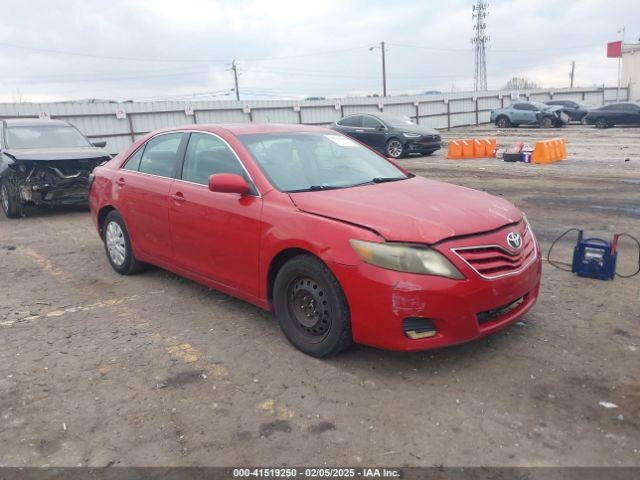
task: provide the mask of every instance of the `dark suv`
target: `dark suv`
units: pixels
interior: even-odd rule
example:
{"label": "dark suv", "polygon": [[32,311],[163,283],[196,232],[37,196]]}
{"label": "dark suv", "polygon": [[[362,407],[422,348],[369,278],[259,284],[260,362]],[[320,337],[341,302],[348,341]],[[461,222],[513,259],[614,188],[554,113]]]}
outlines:
{"label": "dark suv", "polygon": [[437,130],[428,127],[417,125],[408,118],[383,114],[356,114],[347,116],[330,126],[330,128],[352,137],[390,157],[396,159],[401,158],[411,153],[417,153],[425,155],[429,155],[441,148],[441,138]]}

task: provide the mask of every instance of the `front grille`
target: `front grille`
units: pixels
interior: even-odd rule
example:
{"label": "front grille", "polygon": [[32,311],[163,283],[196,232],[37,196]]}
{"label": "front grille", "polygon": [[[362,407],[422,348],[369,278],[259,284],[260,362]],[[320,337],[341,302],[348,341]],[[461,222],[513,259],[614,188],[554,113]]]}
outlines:
{"label": "front grille", "polygon": [[495,278],[516,273],[520,271],[530,264],[535,259],[536,253],[536,248],[534,238],[527,226],[522,233],[522,247],[516,251],[510,250],[498,245],[491,245],[456,248],[452,250],[473,269],[480,275],[486,278]]}

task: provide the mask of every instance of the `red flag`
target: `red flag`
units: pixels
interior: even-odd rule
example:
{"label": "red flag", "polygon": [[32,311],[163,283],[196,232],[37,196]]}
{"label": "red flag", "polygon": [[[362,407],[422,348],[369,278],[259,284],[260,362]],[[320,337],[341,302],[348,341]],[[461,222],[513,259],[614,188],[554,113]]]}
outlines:
{"label": "red flag", "polygon": [[622,55],[622,41],[614,41],[616,42],[611,42],[607,43],[607,57],[610,58],[614,58],[621,57]]}

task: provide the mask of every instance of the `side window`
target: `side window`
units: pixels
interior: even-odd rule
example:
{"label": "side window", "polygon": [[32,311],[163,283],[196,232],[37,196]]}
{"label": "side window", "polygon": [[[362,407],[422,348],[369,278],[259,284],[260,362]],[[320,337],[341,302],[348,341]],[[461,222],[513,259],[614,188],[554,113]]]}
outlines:
{"label": "side window", "polygon": [[125,170],[138,171],[140,163],[144,149],[144,146],[142,146],[135,151],[133,155],[131,155],[122,168]]}
{"label": "side window", "polygon": [[365,128],[372,128],[376,129],[383,125],[376,119],[372,117],[367,116],[363,116],[362,119],[362,126]]}
{"label": "side window", "polygon": [[213,135],[201,133],[192,133],[186,150],[185,159],[182,171],[182,179],[190,182],[204,185],[208,185],[210,176],[214,174],[229,173],[240,175],[249,183],[251,182],[239,161],[229,147],[219,138]]}
{"label": "side window", "polygon": [[351,115],[353,116],[346,117],[338,122],[339,124],[343,126],[354,127],[361,127],[362,125],[362,116],[358,115]]}
{"label": "side window", "polygon": [[517,110],[525,110],[524,104],[518,103],[513,105],[513,108]]}
{"label": "side window", "polygon": [[139,172],[172,178],[179,148],[183,135],[182,133],[171,133],[156,136],[147,142],[142,155],[140,163]]}

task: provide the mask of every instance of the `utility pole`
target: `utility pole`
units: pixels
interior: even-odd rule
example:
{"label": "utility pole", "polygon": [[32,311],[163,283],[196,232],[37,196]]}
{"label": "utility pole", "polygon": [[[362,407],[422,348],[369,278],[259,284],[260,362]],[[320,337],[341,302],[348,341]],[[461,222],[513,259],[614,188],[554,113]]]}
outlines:
{"label": "utility pole", "polygon": [[386,74],[386,60],[385,56],[386,52],[385,41],[381,41],[379,47],[375,46],[369,47],[369,52],[377,48],[381,48],[382,71],[383,96],[383,97],[387,97]]}
{"label": "utility pole", "polygon": [[383,97],[387,97],[386,76],[386,72],[385,51],[385,42],[383,41],[381,42],[382,62],[382,69],[383,91]]}
{"label": "utility pole", "polygon": [[572,61],[572,64],[570,74],[570,88],[573,88],[574,84],[575,63],[575,61]]}
{"label": "utility pole", "polygon": [[626,29],[624,25],[621,30],[618,31],[618,33],[621,33],[621,50],[620,55],[618,58],[618,79],[616,97],[616,102],[619,102],[620,97],[621,81],[621,69],[622,51],[624,47],[624,43],[625,31]]}
{"label": "utility pole", "polygon": [[239,88],[238,83],[238,79],[237,64],[235,58],[232,62],[232,69],[234,76],[235,87],[236,99],[238,102],[240,99]]}
{"label": "utility pole", "polygon": [[485,34],[486,26],[485,19],[488,14],[488,3],[478,0],[472,8],[472,17],[474,21],[473,29],[475,33],[474,37],[470,40],[475,47],[475,62],[474,85],[474,91],[487,91],[486,54],[486,43],[490,40],[489,36]]}

